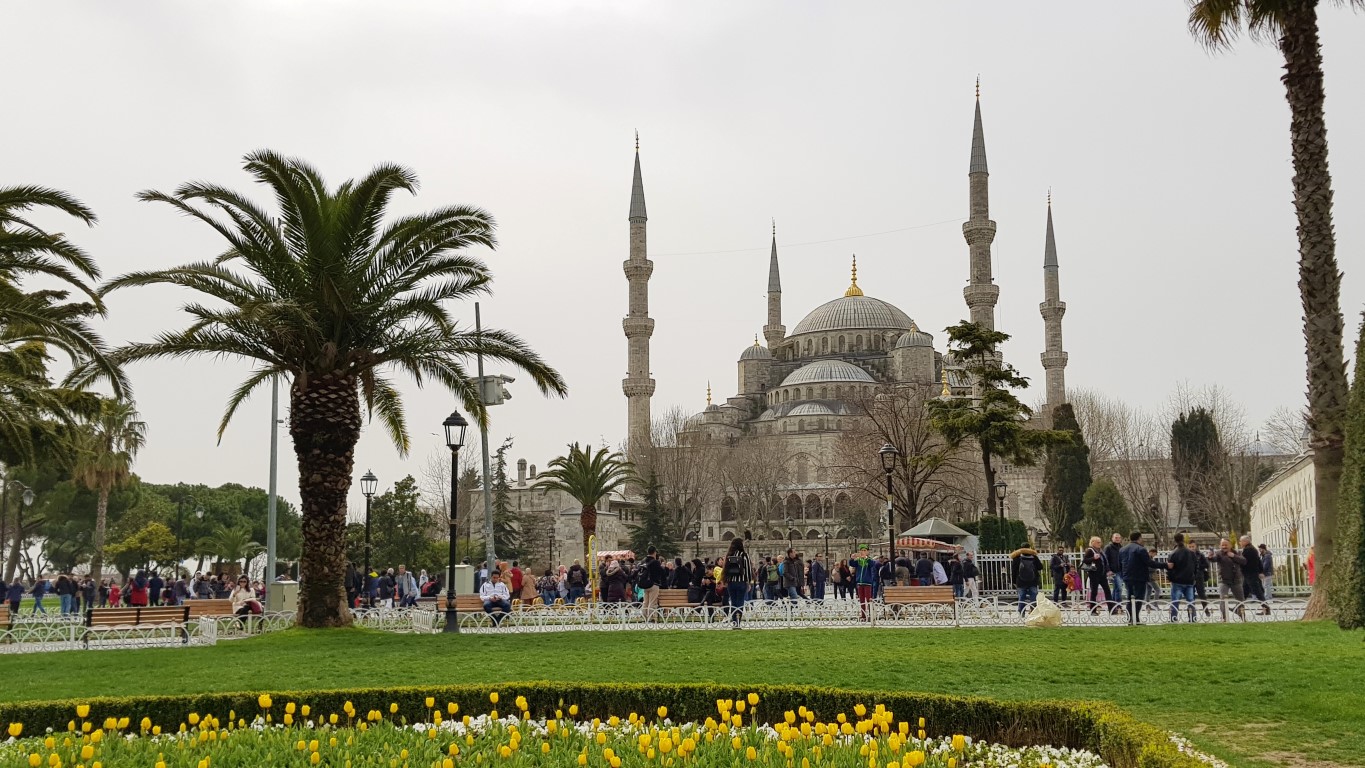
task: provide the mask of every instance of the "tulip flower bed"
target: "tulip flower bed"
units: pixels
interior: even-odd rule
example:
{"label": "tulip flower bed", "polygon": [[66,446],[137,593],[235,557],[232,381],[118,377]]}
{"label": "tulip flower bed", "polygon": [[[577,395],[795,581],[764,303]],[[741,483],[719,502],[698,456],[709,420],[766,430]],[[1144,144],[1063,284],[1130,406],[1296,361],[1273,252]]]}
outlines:
{"label": "tulip flower bed", "polygon": [[20,722],[9,724],[10,740],[0,745],[0,765],[39,768],[144,766],[148,768],[209,768],[213,766],[336,766],[388,768],[451,768],[456,765],[521,766],[659,766],[696,767],[747,765],[853,768],[954,768],[972,766],[1056,766],[1060,768],[1097,768],[1105,763],[1091,752],[1051,747],[1010,748],[957,735],[927,739],[924,720],[902,720],[883,706],[858,706],[825,722],[803,706],[768,724],[753,715],[760,698],[755,694],[733,700],[717,700],[715,714],[701,722],[674,723],[663,706],[650,713],[581,720],[573,703],[542,718],[532,717],[524,697],[514,697],[508,714],[497,713],[498,694],[491,693],[489,713],[462,714],[457,703],[425,699],[427,717],[421,722],[405,722],[395,701],[388,711],[359,712],[348,701],[339,712],[319,712],[300,702],[276,703],[262,694],[257,712],[193,713],[167,732],[147,719],[133,720],[133,715],[93,722],[88,707],[78,706],[65,731],[26,735]]}

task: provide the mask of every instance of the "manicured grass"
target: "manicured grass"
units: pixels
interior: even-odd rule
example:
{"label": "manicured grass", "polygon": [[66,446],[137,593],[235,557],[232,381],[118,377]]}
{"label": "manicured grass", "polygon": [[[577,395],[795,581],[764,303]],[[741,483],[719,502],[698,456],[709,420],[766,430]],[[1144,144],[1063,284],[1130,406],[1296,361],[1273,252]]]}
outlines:
{"label": "manicured grass", "polygon": [[1237,765],[1365,765],[1365,643],[1329,624],[1187,625],[1135,628],[876,630],[766,630],[702,632],[640,631],[520,635],[408,636],[357,630],[314,632],[295,630],[209,647],[0,656],[0,701],[206,691],[297,690],[445,683],[493,683],[541,680],[667,682],[776,683],[975,694],[1003,699],[1076,698],[1109,700],[1152,723],[1188,736],[1197,745]]}

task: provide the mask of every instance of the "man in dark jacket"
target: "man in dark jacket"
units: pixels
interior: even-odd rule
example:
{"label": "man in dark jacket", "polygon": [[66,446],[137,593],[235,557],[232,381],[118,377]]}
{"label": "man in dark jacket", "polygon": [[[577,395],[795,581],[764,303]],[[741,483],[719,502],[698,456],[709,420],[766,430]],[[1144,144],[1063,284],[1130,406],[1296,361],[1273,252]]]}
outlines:
{"label": "man in dark jacket", "polygon": [[158,572],[153,572],[148,581],[148,593],[149,605],[154,606],[158,606],[162,604],[162,593],[166,584]]}
{"label": "man in dark jacket", "polygon": [[1242,617],[1243,585],[1243,567],[1246,561],[1239,551],[1234,548],[1228,539],[1222,539],[1216,552],[1209,559],[1211,564],[1217,568],[1219,587],[1219,600],[1224,622],[1227,620],[1226,599],[1230,595],[1237,603],[1235,611]]}
{"label": "man in dark jacket", "polygon": [[921,552],[919,557],[915,563],[915,576],[918,586],[930,586],[934,585],[933,576],[933,566],[931,561],[928,557],[927,553]]}
{"label": "man in dark jacket", "polygon": [[1252,543],[1250,535],[1242,535],[1239,540],[1241,554],[1245,561],[1242,565],[1243,575],[1243,588],[1248,601],[1254,598],[1262,602],[1262,613],[1269,613],[1269,607],[1265,603],[1266,597],[1261,579],[1262,569],[1262,563],[1259,550]]}
{"label": "man in dark jacket", "polygon": [[1123,547],[1122,536],[1116,532],[1111,535],[1111,543],[1104,548],[1106,570],[1105,575],[1110,584],[1110,598],[1117,603],[1121,603],[1124,598],[1124,590],[1123,573],[1120,553]]}
{"label": "man in dark jacket", "polygon": [[1175,547],[1166,560],[1166,567],[1171,587],[1171,600],[1170,613],[1172,623],[1177,623],[1179,604],[1183,598],[1189,605],[1189,622],[1197,621],[1194,603],[1195,590],[1194,582],[1197,577],[1197,560],[1193,552],[1185,546],[1185,537],[1183,533],[1176,533],[1174,537]]}
{"label": "man in dark jacket", "polygon": [[1012,579],[1018,591],[1018,610],[1022,617],[1036,601],[1041,578],[1042,564],[1035,550],[1025,544],[1010,554],[1011,562],[1010,571]]}
{"label": "man in dark jacket", "polygon": [[823,563],[819,554],[815,554],[812,559],[809,571],[809,580],[810,594],[812,599],[823,600],[825,596],[825,589],[827,578],[827,573]]}
{"label": "man in dark jacket", "polygon": [[1206,616],[1210,615],[1207,603],[1206,589],[1210,574],[1210,564],[1207,556],[1198,547],[1192,547],[1191,551],[1195,564],[1195,575],[1194,590]]}
{"label": "man in dark jacket", "polygon": [[1120,550],[1120,556],[1124,584],[1129,610],[1129,624],[1141,624],[1141,614],[1143,609],[1152,562],[1147,547],[1141,543],[1142,533],[1135,530],[1130,536],[1130,542]]}
{"label": "man in dark jacket", "polygon": [[1065,577],[1070,565],[1063,546],[1058,546],[1050,561],[1050,571],[1053,585],[1052,600],[1058,603],[1065,601],[1067,592]]}

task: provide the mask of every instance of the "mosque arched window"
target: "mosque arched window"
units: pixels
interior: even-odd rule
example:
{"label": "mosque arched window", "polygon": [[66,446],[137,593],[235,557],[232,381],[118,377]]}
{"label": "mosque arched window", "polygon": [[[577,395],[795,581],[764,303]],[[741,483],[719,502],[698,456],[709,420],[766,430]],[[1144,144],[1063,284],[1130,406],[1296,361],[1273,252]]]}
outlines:
{"label": "mosque arched window", "polygon": [[863,336],[859,334],[855,336],[854,346],[854,350],[860,352],[863,350]]}
{"label": "mosque arched window", "polygon": [[845,337],[841,335],[838,337],[837,344],[838,352],[841,353],[845,352]]}
{"label": "mosque arched window", "polygon": [[810,356],[812,352],[812,339],[806,339],[804,346],[804,353],[806,356]]}
{"label": "mosque arched window", "polygon": [[820,399],[828,399],[828,387],[823,385],[820,389]]}
{"label": "mosque arched window", "polygon": [[821,342],[821,354],[828,353],[829,349],[829,341],[828,337],[822,337]]}
{"label": "mosque arched window", "polygon": [[797,520],[801,519],[802,507],[802,503],[799,496],[793,494],[787,497],[785,507],[785,516]]}
{"label": "mosque arched window", "polygon": [[805,393],[806,391],[806,399],[814,399],[814,387],[807,387]]}
{"label": "mosque arched window", "polygon": [[843,395],[842,385],[836,385],[835,390],[835,395],[836,399],[842,399]]}
{"label": "mosque arched window", "polygon": [[[804,455],[799,455],[796,460],[796,481],[801,484],[807,483],[809,479],[809,461],[808,457]],[[799,516],[799,508],[800,501],[798,497],[793,496],[797,501],[797,513]]]}
{"label": "mosque arched window", "polygon": [[816,495],[812,494],[806,497],[804,505],[804,514],[807,519],[819,519],[821,507],[819,498]]}
{"label": "mosque arched window", "polygon": [[803,432],[805,431],[805,423],[804,419],[800,419],[797,423],[797,430]]}

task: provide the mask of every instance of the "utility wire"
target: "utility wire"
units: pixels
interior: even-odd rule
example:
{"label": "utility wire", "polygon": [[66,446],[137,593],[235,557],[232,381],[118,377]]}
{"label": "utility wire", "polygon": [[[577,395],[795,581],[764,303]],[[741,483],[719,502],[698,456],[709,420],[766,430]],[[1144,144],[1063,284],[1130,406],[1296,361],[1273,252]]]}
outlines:
{"label": "utility wire", "polygon": [[[934,227],[952,223],[957,223],[965,221],[959,217],[940,221],[878,232],[808,242],[779,244],[783,249],[833,243]],[[758,247],[698,252],[679,252],[655,254],[650,255],[664,257],[712,255],[719,255],[762,251],[766,250],[767,246]]]}

